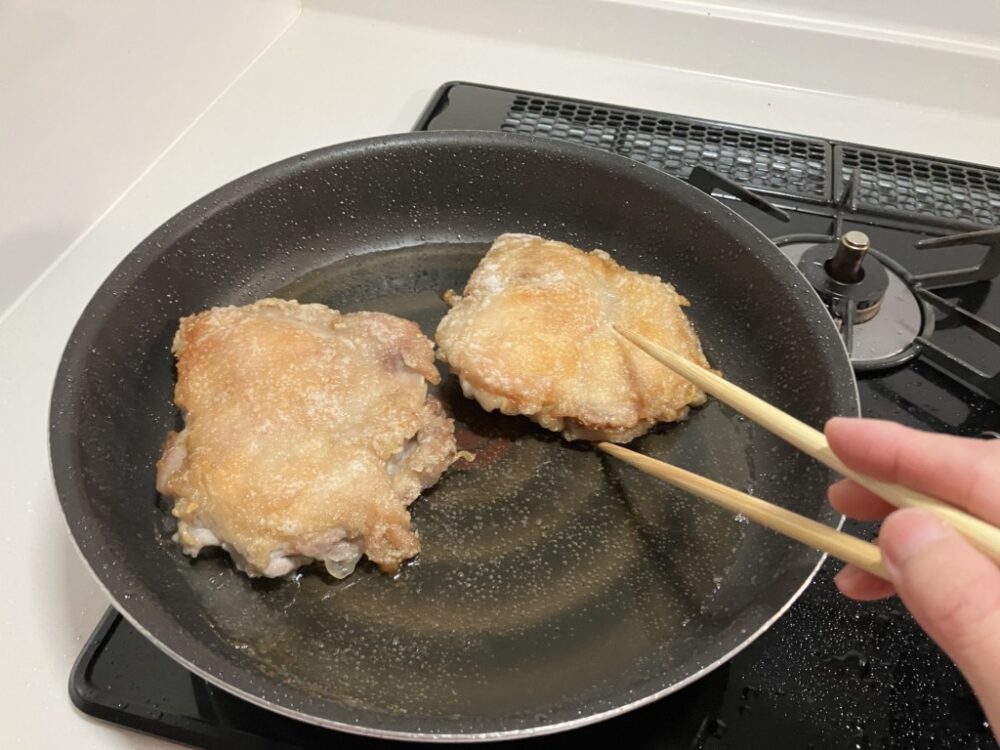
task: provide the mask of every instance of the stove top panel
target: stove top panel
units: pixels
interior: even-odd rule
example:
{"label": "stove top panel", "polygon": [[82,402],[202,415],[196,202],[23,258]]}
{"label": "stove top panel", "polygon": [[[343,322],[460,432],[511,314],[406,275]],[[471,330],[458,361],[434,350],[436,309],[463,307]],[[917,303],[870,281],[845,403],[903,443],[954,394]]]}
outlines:
{"label": "stove top panel", "polygon": [[[908,278],[921,304],[923,329],[932,328],[901,366],[868,368],[856,362],[863,414],[937,431],[976,437],[1000,426],[1000,379],[1000,284],[985,280],[942,287],[930,275],[983,265],[1000,267],[1000,249],[990,258],[988,244],[1000,240],[989,233],[951,247],[917,248],[919,242],[1000,225],[1000,170],[979,166],[731,124],[473,84],[453,83],[440,88],[415,129],[482,129],[524,133],[573,141],[624,155],[687,179],[696,168],[708,169],[740,188],[747,188],[782,210],[768,213],[736,199],[726,203],[777,242],[803,246],[838,242],[847,231],[863,231],[876,255]],[[516,743],[518,747],[568,748],[591,742],[626,744],[638,748],[856,748],[861,749],[998,748],[984,717],[964,679],[895,600],[861,604],[841,598],[830,579],[841,565],[829,559],[803,596],[777,624],[726,665],[678,693],[626,715],[576,731]],[[319,729],[262,710],[203,682],[157,650],[116,613],[109,612],[78,660],[71,681],[71,698],[86,713],[147,733],[204,748],[381,748],[398,744]],[[846,522],[846,531],[871,539],[876,525]],[[844,323],[848,316],[831,301],[831,312]],[[857,323],[858,342],[869,323]]]}

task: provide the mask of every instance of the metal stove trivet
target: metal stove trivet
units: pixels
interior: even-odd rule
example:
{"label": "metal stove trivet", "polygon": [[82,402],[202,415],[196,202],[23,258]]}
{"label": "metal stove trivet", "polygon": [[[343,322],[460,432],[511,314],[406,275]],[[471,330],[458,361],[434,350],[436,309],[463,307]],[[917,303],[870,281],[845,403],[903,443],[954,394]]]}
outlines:
{"label": "metal stove trivet", "polygon": [[[869,237],[861,230],[844,230],[845,215],[856,206],[854,186],[862,181],[856,169],[835,205],[829,233],[798,233],[771,237],[777,246],[792,260],[826,305],[839,328],[856,372],[866,372],[900,366],[920,355],[954,380],[1000,402],[1000,369],[989,374],[932,340],[938,312],[955,317],[972,332],[980,335],[1000,353],[1000,327],[932,291],[991,281],[1000,276],[1000,228],[971,231],[918,240],[914,245],[918,250],[981,245],[987,248],[983,259],[974,266],[917,274],[911,273],[896,260],[872,247]],[[686,181],[711,195],[726,194],[783,222],[790,221],[787,212],[706,167],[698,166],[691,169]]]}

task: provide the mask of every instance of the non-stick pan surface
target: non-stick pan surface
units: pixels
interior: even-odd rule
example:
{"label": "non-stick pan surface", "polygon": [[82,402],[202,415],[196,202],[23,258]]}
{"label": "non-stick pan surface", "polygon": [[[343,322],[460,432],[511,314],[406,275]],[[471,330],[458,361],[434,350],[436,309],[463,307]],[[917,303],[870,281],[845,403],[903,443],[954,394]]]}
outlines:
{"label": "non-stick pan surface", "polygon": [[[364,566],[343,582],[311,570],[290,580],[249,580],[221,553],[190,561],[171,541],[169,506],[154,491],[154,464],[168,430],[180,423],[171,399],[174,380],[170,343],[180,317],[215,305],[242,304],[275,294],[345,310],[380,309],[417,320],[429,336],[445,311],[440,292],[461,287],[492,239],[504,231],[530,232],[609,252],[627,267],[671,279],[692,302],[690,313],[710,361],[732,379],[817,427],[831,415],[856,413],[856,388],[841,341],[815,295],[771,243],[718,202],[651,168],[586,148],[501,134],[462,132],[393,136],[327,148],[264,168],[213,193],[167,222],[132,253],[98,291],[72,335],[58,374],[51,415],[51,458],[60,498],[77,546],[121,611],[164,650],[205,678],[251,701],[318,724],[385,736],[428,739],[480,739],[555,731],[610,716],[671,692],[733,655],[777,618],[810,580],[821,556],[645,477],[581,444],[569,444],[524,419],[485,414],[447,376],[438,392],[457,421],[460,444],[478,454],[472,466],[457,465],[411,507],[423,552],[395,578]],[[681,424],[663,426],[632,446],[835,525],[837,518],[824,501],[828,472],[715,401]]]}

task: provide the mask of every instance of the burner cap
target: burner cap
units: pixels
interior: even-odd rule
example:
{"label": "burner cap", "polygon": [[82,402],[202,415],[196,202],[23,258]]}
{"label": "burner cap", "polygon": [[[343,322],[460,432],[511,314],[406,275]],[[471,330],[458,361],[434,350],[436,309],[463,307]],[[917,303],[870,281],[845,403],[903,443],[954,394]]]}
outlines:
{"label": "burner cap", "polygon": [[837,318],[844,318],[848,301],[853,301],[855,305],[854,324],[867,322],[877,314],[889,283],[888,273],[884,266],[868,253],[870,243],[865,233],[854,231],[845,234],[839,242],[820,243],[806,250],[799,259],[797,265],[800,270]]}

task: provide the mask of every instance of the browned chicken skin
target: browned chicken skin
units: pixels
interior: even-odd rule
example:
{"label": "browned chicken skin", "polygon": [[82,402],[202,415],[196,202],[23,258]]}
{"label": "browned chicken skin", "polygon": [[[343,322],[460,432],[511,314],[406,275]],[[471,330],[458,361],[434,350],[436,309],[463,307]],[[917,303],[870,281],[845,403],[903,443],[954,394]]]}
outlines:
{"label": "browned chicken skin", "polygon": [[322,305],[267,299],[242,307],[215,308],[183,319],[174,342],[178,376],[174,399],[187,418],[184,430],[170,435],[158,465],[157,489],[175,499],[174,513],[179,522],[175,538],[190,556],[211,545],[223,546],[248,575],[280,576],[314,560],[322,560],[333,576],[347,576],[363,553],[390,573],[420,550],[406,507],[455,460],[454,425],[427,391],[427,382],[438,382],[431,344],[414,323],[382,313],[364,312],[343,315]]}
{"label": "browned chicken skin", "polygon": [[529,235],[506,234],[499,237],[473,273],[461,296],[446,296],[452,308],[436,330],[439,355],[458,376],[465,395],[478,401],[485,409],[525,415],[569,439],[627,441],[646,433],[657,422],[684,419],[690,408],[706,401],[701,391],[620,338],[612,328],[617,324],[631,329],[705,367],[709,366],[694,330],[681,309],[689,302],[657,277],[632,272],[619,265],[604,251],[584,252],[569,245]]}

